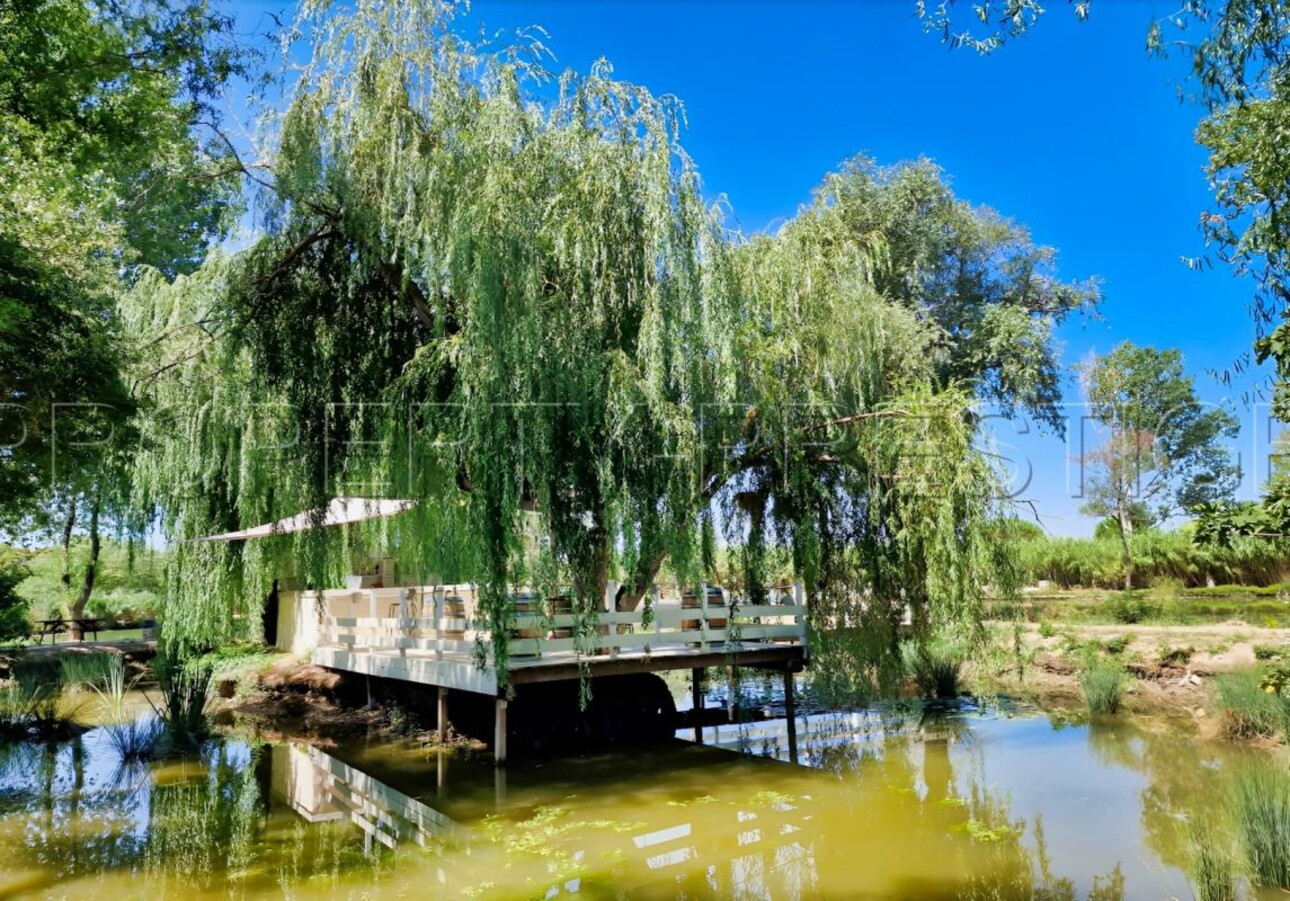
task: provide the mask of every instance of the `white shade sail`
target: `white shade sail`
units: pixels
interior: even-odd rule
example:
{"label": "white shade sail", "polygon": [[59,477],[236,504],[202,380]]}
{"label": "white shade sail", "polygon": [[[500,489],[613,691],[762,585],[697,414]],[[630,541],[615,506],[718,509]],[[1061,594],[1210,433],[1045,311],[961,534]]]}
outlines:
{"label": "white shade sail", "polygon": [[328,505],[321,522],[310,512],[300,513],[277,521],[247,529],[203,537],[195,540],[210,542],[225,542],[252,539],[305,531],[320,525],[325,526],[339,525],[395,515],[413,506],[416,502],[412,500],[357,498],[334,498]]}

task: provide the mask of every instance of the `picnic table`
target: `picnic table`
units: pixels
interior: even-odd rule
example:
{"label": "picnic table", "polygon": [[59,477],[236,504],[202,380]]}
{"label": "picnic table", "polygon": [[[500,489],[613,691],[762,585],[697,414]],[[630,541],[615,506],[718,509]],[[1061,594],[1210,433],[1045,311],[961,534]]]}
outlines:
{"label": "picnic table", "polygon": [[97,618],[87,618],[65,619],[61,617],[57,617],[50,619],[36,620],[39,629],[37,633],[38,644],[43,644],[44,637],[49,636],[52,643],[56,643],[57,635],[67,631],[70,625],[78,627],[81,634],[92,633],[97,642],[97,634],[101,626],[101,620]]}

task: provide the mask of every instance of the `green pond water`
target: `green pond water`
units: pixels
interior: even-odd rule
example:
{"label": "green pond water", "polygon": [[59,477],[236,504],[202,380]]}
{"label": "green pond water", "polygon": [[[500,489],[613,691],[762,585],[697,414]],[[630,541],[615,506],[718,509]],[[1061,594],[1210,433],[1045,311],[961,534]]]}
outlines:
{"label": "green pond water", "polygon": [[1191,898],[1185,875],[1189,828],[1217,830],[1224,782],[1245,767],[1286,765],[1263,754],[1200,743],[1181,733],[1114,720],[1076,723],[1037,711],[960,705],[936,710],[891,710],[801,715],[793,754],[782,719],[704,731],[701,746],[690,729],[666,746],[493,766],[486,755],[430,751],[413,741],[257,742],[231,736],[211,743],[200,758],[123,768],[101,728],[65,743],[0,745],[0,897],[199,898],[560,898]]}

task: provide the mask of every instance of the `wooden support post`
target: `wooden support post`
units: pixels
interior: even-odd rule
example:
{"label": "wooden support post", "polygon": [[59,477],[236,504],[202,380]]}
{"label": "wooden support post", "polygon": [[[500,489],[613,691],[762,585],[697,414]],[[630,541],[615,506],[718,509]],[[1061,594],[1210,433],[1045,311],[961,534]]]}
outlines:
{"label": "wooden support post", "polygon": [[737,700],[736,695],[737,687],[735,666],[731,665],[726,668],[728,683],[729,687],[727,705],[727,716],[728,722],[733,723],[736,721],[736,716]]}
{"label": "wooden support post", "polygon": [[[799,635],[799,640],[802,646],[804,657],[809,659],[808,628],[806,615],[800,615],[797,620]],[[793,586],[793,605],[805,608],[806,602],[805,584],[801,581],[794,581]]]}
{"label": "wooden support post", "polygon": [[785,706],[787,725],[788,746],[790,762],[798,764],[798,754],[796,728],[796,717],[794,693],[794,674],[791,669],[786,668],[783,674]]}
{"label": "wooden support post", "polygon": [[446,742],[448,735],[448,689],[441,686],[438,690],[437,715],[437,733],[438,741],[442,744]]}
{"label": "wooden support post", "polygon": [[501,765],[506,762],[507,752],[507,701],[503,698],[496,699],[495,718],[494,759],[496,765]]}
{"label": "wooden support post", "polygon": [[703,731],[698,713],[704,709],[704,696],[703,683],[704,669],[695,667],[692,671],[692,707],[696,714],[695,737],[696,743],[703,744]]}
{"label": "wooden support post", "polygon": [[494,769],[494,786],[495,808],[500,812],[504,806],[506,799],[507,790],[506,783],[506,768],[499,766]]}

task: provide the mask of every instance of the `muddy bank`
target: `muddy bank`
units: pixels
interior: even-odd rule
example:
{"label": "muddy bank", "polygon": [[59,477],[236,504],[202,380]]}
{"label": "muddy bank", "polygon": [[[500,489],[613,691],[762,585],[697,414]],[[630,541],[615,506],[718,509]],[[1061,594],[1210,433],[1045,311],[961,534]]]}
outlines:
{"label": "muddy bank", "polygon": [[1123,711],[1136,717],[1163,717],[1203,738],[1221,738],[1222,723],[1213,708],[1214,678],[1220,674],[1250,669],[1259,662],[1254,649],[1283,648],[1284,658],[1290,658],[1290,629],[1271,629],[1236,621],[1219,624],[1180,626],[1132,625],[1066,625],[1054,630],[1026,624],[1022,632],[1023,673],[985,674],[978,669],[969,675],[976,688],[1025,698],[1047,709],[1083,709],[1085,702],[1078,678],[1084,657],[1090,650],[1120,659],[1131,678],[1125,689]]}

